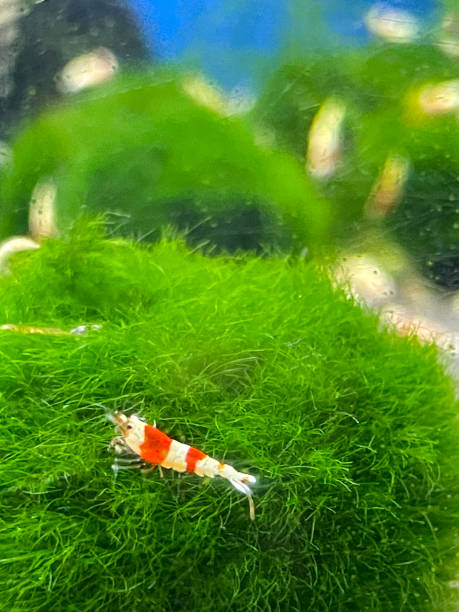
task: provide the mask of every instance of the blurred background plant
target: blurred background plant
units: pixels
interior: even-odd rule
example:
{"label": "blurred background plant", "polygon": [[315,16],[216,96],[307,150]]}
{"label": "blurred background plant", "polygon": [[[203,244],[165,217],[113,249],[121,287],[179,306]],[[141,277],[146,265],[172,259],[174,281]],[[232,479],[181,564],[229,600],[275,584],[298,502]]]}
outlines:
{"label": "blurred background plant", "polygon": [[[5,167],[1,187],[1,238],[29,232],[29,236],[0,246],[0,256],[31,246],[68,225],[84,210],[111,212],[112,229],[152,240],[166,225],[188,234],[190,244],[226,250],[279,248],[303,253],[342,254],[345,260],[338,273],[365,302],[385,308],[402,331],[431,328],[433,337],[446,336],[445,345],[455,345],[459,314],[456,292],[459,284],[459,127],[458,10],[454,1],[389,2],[378,4],[360,0],[349,6],[335,0],[325,2],[202,0],[193,3],[99,0],[29,2],[3,0],[3,9],[2,159]],[[161,77],[181,82],[158,111],[148,80],[162,78],[149,69],[153,61],[175,63],[174,73]],[[136,84],[122,79],[125,71],[141,73]],[[375,275],[389,280],[381,293],[381,284],[371,282]],[[169,121],[166,109],[175,105],[176,123]],[[112,86],[102,85],[120,73],[122,78]],[[296,158],[290,161],[272,149],[280,149]],[[214,154],[203,155],[213,137]],[[45,111],[34,125],[32,119]]]}

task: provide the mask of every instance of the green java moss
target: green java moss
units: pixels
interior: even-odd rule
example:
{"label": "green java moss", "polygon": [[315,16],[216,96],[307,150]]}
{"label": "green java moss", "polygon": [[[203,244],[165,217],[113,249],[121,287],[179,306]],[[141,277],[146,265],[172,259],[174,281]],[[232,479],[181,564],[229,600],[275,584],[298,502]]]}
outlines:
{"label": "green java moss", "polygon": [[90,213],[112,212],[112,226],[118,233],[148,240],[157,239],[166,225],[188,232],[188,241],[195,245],[205,242],[226,251],[239,249],[258,250],[265,248],[311,248],[326,237],[329,213],[328,204],[307,179],[300,164],[284,153],[258,147],[251,131],[239,118],[222,116],[201,105],[186,92],[184,84],[189,78],[162,72],[143,75],[127,75],[43,116],[20,133],[13,145],[13,160],[3,173],[1,188],[1,210],[0,237],[27,232],[28,209],[34,188],[40,180],[53,180],[57,188],[56,223],[59,231],[65,231],[84,210]]}
{"label": "green java moss", "polygon": [[[446,581],[454,576],[459,512],[459,442],[453,386],[438,362],[435,348],[379,330],[377,318],[349,301],[342,290],[333,291],[323,273],[311,264],[280,259],[203,257],[176,243],[161,242],[149,247],[98,239],[91,230],[84,238],[73,232],[64,240],[50,240],[38,251],[19,255],[12,261],[11,274],[0,279],[1,322],[70,328],[83,322],[104,325],[82,337],[0,332],[1,369],[0,584],[3,606],[9,610],[186,610],[197,611],[252,610],[442,610],[453,597]],[[201,479],[192,474],[123,472],[114,480],[108,446],[114,430],[103,409],[137,411],[172,436],[255,475],[256,521],[249,520],[247,500],[223,481]]]}

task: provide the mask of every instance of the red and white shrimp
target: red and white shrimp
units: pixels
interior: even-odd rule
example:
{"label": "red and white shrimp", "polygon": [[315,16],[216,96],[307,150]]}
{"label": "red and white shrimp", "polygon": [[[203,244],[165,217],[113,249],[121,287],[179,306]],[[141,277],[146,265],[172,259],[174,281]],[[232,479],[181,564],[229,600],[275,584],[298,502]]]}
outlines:
{"label": "red and white shrimp", "polygon": [[154,425],[150,425],[136,415],[126,416],[123,412],[118,412],[108,418],[118,427],[122,435],[113,439],[110,445],[120,454],[127,453],[135,455],[134,459],[128,459],[124,461],[124,465],[117,464],[114,469],[133,467],[140,462],[144,462],[160,468],[172,469],[179,472],[190,472],[202,477],[206,476],[212,478],[218,475],[228,480],[234,488],[247,496],[249,502],[250,518],[254,521],[255,513],[252,492],[249,485],[256,483],[256,478],[249,474],[239,472],[230,465],[220,462],[194,447],[174,440],[161,431]]}

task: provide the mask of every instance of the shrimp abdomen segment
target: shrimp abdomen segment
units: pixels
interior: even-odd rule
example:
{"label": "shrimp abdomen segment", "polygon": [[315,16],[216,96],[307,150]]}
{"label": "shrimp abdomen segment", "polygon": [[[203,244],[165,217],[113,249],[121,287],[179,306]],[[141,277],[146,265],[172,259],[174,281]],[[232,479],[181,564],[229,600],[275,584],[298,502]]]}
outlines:
{"label": "shrimp abdomen segment", "polygon": [[193,473],[202,477],[206,476],[212,478],[216,476],[220,476],[229,480],[236,479],[240,479],[245,475],[238,472],[230,465],[221,462],[207,455],[198,449],[189,445],[180,442],[169,437],[155,427],[150,425],[146,425],[144,441],[140,446],[141,456],[144,460],[150,463],[157,464],[166,469],[172,469],[179,472],[186,472]]}
{"label": "shrimp abdomen segment", "polygon": [[152,425],[145,425],[144,441],[140,446],[140,454],[143,459],[149,463],[158,464],[162,467],[168,469],[172,469],[179,472],[192,472],[196,473],[196,465],[207,457],[207,455],[195,448],[171,438]]}
{"label": "shrimp abdomen segment", "polygon": [[250,475],[240,472],[230,465],[220,462],[213,458],[208,456],[206,456],[196,463],[194,473],[200,476],[207,476],[212,478],[215,476],[219,476],[228,480],[231,482],[251,483],[255,482],[255,478]]}
{"label": "shrimp abdomen segment", "polygon": [[182,443],[172,439],[168,452],[166,456],[161,463],[161,467],[168,469],[172,469],[178,472],[183,472],[187,471],[188,464],[187,463],[187,457],[190,447],[190,446]]}
{"label": "shrimp abdomen segment", "polygon": [[219,466],[224,464],[220,463],[215,459],[205,454],[201,459],[196,462],[194,472],[197,475],[202,477],[204,476],[213,477],[219,473]]}
{"label": "shrimp abdomen segment", "polygon": [[197,464],[207,458],[207,456],[205,453],[194,447],[189,447],[189,449],[186,457],[187,467],[187,471],[190,473],[197,473],[196,468]]}

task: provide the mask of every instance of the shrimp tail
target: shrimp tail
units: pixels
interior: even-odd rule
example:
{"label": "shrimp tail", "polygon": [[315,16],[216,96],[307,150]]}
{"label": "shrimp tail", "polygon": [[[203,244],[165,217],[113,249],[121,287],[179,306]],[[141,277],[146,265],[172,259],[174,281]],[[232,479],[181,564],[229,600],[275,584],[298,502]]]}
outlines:
{"label": "shrimp tail", "polygon": [[256,482],[256,478],[248,474],[237,473],[239,474],[235,477],[233,477],[228,479],[232,486],[237,490],[245,495],[248,499],[250,516],[251,520],[255,520],[255,509],[253,500],[252,495],[252,491],[246,482],[252,483],[252,484]]}

